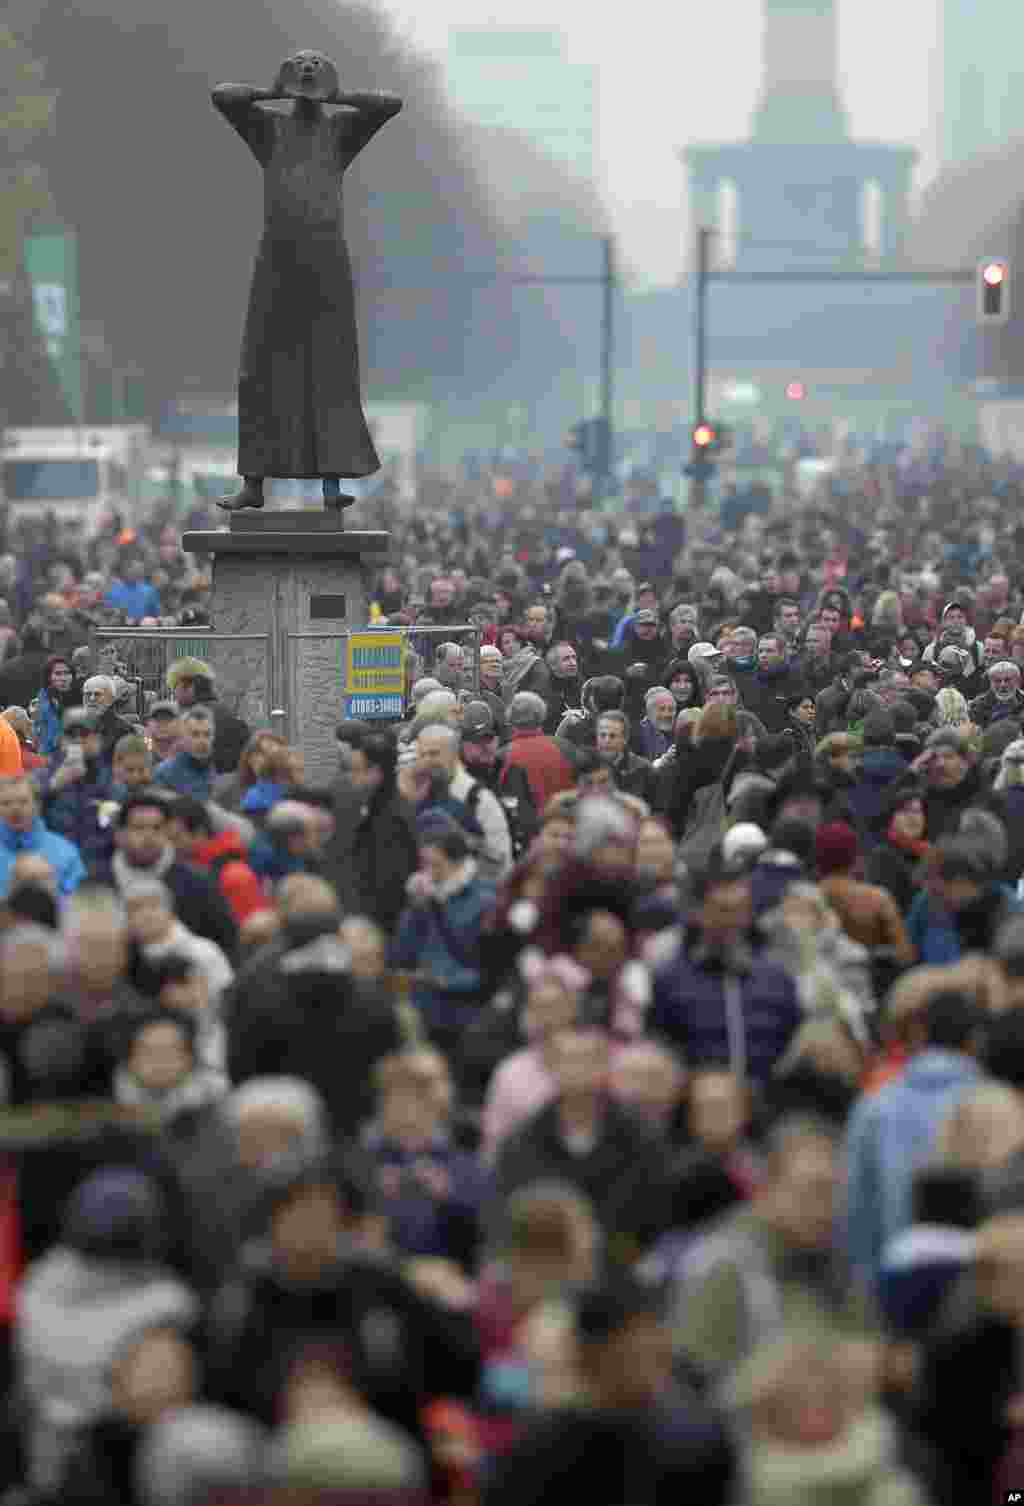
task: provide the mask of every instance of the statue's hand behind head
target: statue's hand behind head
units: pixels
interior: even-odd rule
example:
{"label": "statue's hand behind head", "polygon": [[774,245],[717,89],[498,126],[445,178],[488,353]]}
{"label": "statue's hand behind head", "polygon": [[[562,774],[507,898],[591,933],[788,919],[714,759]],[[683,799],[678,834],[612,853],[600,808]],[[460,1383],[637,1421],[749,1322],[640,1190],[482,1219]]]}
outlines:
{"label": "statue's hand behind head", "polygon": [[339,92],[339,78],[335,65],[321,53],[305,50],[296,53],[284,60],[279,70],[275,87],[280,96],[309,99],[322,102],[330,99]]}

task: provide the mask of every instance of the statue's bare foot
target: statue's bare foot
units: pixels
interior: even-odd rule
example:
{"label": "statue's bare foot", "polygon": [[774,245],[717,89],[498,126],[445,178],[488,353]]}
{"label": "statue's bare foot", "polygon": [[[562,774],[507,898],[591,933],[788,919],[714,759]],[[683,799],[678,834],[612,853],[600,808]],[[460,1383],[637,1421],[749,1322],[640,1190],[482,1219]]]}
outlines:
{"label": "statue's bare foot", "polygon": [[261,479],[245,478],[243,487],[236,495],[219,499],[216,505],[222,510],[229,512],[234,512],[247,509],[260,509],[264,507],[263,485]]}

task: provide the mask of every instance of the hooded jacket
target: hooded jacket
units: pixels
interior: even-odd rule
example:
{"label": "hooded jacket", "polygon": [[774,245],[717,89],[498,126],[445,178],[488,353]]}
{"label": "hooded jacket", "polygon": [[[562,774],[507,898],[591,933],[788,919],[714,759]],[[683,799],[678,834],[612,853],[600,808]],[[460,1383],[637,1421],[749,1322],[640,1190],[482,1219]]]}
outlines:
{"label": "hooded jacket", "polygon": [[913,1177],[930,1155],[942,1122],[980,1078],[980,1068],[972,1058],[961,1052],[929,1047],[911,1059],[902,1077],[856,1104],[850,1119],[847,1143],[848,1178],[846,1220],[846,1246],[851,1260],[863,1277],[875,1281],[887,1244],[911,1225]]}
{"label": "hooded jacket", "polygon": [[59,1478],[63,1454],[78,1432],[110,1409],[110,1374],[116,1355],[132,1337],[159,1325],[190,1325],[199,1314],[192,1292],[168,1272],[158,1267],[87,1258],[65,1246],[58,1246],[29,1270],[21,1290],[16,1330],[19,1382],[30,1406],[32,1423],[31,1476],[39,1486]]}

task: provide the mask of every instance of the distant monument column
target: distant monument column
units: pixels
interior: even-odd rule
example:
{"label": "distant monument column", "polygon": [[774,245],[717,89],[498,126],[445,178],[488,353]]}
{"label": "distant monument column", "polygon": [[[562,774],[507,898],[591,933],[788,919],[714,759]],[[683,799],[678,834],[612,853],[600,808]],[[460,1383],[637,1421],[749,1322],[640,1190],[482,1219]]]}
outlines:
{"label": "distant monument column", "polygon": [[718,219],[717,197],[709,188],[727,179],[736,185],[738,218],[743,232],[736,249],[736,270],[792,270],[797,267],[855,265],[864,262],[863,203],[865,185],[877,181],[883,196],[881,260],[898,258],[906,231],[910,180],[917,154],[911,147],[851,140],[838,83],[838,32],[835,0],[763,0],[764,31],[762,80],[748,141],[694,144],[681,153],[686,164],[692,219],[697,225],[716,226]]}

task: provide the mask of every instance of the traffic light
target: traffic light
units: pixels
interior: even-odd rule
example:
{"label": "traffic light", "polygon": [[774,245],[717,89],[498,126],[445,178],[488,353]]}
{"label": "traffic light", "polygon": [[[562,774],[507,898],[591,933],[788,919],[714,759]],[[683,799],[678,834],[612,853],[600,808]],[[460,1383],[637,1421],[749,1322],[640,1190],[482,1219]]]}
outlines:
{"label": "traffic light", "polygon": [[1010,267],[1006,260],[992,258],[980,264],[977,273],[977,315],[979,323],[993,325],[1006,323],[1010,316]]}
{"label": "traffic light", "polygon": [[710,422],[702,421],[693,428],[691,436],[692,442],[692,452],[690,460],[682,472],[690,479],[699,482],[707,482],[715,473],[716,468],[712,458],[720,446],[722,437],[718,428]]}
{"label": "traffic light", "polygon": [[795,380],[787,384],[785,391],[786,398],[790,401],[797,402],[803,401],[806,396],[806,387],[801,381]]}

